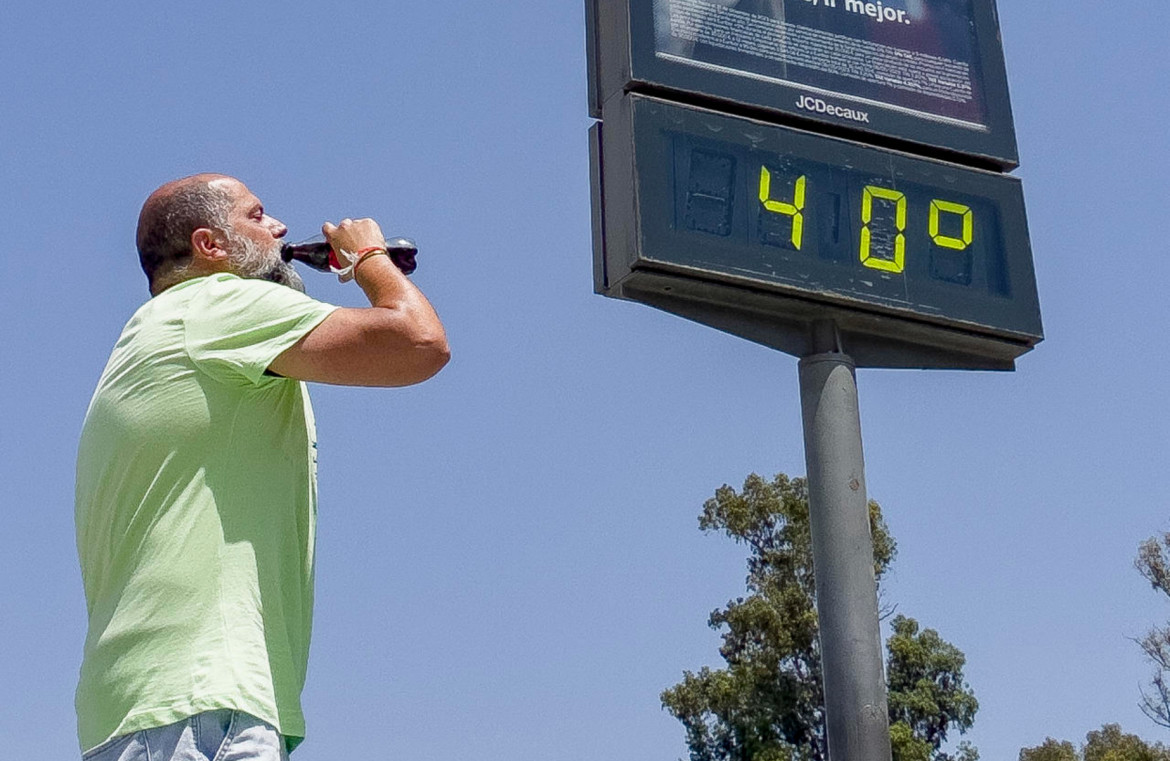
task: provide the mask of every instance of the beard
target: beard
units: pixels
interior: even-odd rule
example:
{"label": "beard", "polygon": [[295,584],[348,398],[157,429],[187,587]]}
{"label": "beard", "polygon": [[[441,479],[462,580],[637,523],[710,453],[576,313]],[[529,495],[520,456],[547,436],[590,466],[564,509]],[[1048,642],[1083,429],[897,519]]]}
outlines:
{"label": "beard", "polygon": [[264,246],[247,237],[228,230],[226,233],[230,247],[229,261],[234,272],[244,278],[259,279],[284,285],[305,294],[305,286],[302,278],[291,263],[283,261],[280,254],[281,243],[275,239],[271,246]]}

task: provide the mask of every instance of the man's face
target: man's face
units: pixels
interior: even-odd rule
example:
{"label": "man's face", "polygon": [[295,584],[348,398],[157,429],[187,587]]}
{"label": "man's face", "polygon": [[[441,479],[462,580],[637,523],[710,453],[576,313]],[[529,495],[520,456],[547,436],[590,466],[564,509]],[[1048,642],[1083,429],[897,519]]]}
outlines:
{"label": "man's face", "polygon": [[287,233],[287,228],[278,220],[266,214],[260,200],[238,181],[226,178],[215,182],[225,182],[225,188],[233,198],[233,205],[229,217],[228,229],[224,231],[228,240],[228,260],[234,272],[242,277],[268,280],[289,286],[304,292],[304,283],[291,263],[284,262],[280,256],[281,240]]}

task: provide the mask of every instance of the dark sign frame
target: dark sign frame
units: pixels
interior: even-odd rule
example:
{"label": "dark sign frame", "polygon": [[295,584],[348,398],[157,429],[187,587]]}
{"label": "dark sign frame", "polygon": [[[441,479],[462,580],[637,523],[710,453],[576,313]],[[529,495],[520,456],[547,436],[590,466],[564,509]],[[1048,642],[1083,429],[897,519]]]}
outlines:
{"label": "dark sign frame", "polygon": [[[595,290],[605,295],[639,301],[798,356],[809,354],[812,322],[834,320],[849,351],[862,367],[1013,369],[1015,359],[1043,339],[1039,307],[1020,182],[1016,178],[822,136],[631,93],[607,104],[604,122],[591,131],[594,202]],[[904,181],[960,185],[997,203],[1005,241],[1011,246],[1008,268],[1014,291],[1011,299],[958,296],[957,300],[928,309],[829,286],[811,270],[780,277],[718,265],[723,240],[686,237],[670,229],[675,190],[668,176],[675,158],[662,133],[669,129],[761,146],[766,150],[794,150],[827,162],[858,167],[886,167]]]}
{"label": "dark sign frame", "polygon": [[[1018,154],[995,0],[972,0],[970,22],[973,28],[975,53],[972,73],[986,113],[980,129],[888,104],[820,91],[807,85],[752,75],[729,68],[702,66],[658,55],[653,0],[586,0],[590,114],[600,120],[607,102],[628,92],[639,92],[708,106],[723,111],[757,116],[831,134],[907,150],[975,166],[1009,170],[1018,166]],[[821,112],[797,105],[818,102],[826,107]],[[866,122],[854,117],[864,112]]]}

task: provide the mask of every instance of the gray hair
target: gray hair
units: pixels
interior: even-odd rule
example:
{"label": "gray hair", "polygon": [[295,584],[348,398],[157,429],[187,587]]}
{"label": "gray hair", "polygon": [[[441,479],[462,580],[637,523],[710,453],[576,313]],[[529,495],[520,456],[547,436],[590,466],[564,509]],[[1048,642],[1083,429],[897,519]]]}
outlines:
{"label": "gray hair", "polygon": [[153,194],[145,203],[139,217],[136,240],[140,263],[153,292],[160,279],[170,280],[189,265],[192,259],[191,236],[195,230],[204,227],[227,231],[229,227],[229,215],[232,208],[232,197],[212,179],[197,176],[178,181],[174,188]]}

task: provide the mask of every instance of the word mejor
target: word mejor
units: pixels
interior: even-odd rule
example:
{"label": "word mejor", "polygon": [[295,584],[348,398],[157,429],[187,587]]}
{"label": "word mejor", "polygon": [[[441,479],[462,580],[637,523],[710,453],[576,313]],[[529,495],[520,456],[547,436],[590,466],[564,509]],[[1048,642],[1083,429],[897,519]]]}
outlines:
{"label": "word mejor", "polygon": [[[864,0],[843,0],[844,10],[868,16],[875,19],[879,22],[893,22],[907,24],[911,23],[905,10],[887,7],[879,0],[875,2],[864,2]],[[803,0],[817,6],[838,8],[838,0]]]}

